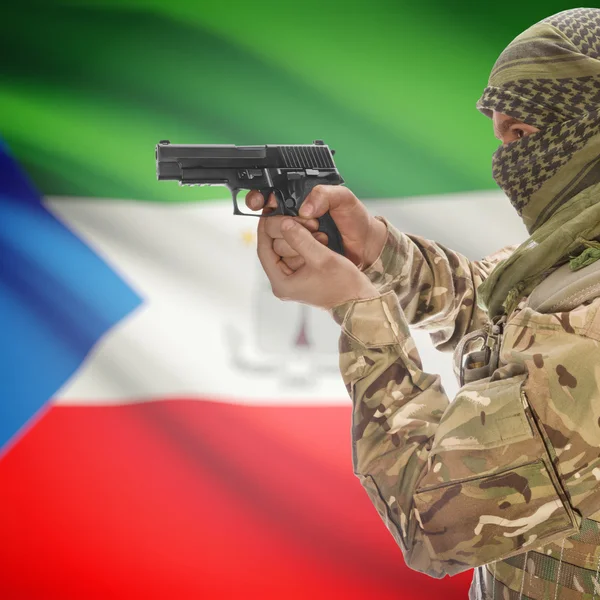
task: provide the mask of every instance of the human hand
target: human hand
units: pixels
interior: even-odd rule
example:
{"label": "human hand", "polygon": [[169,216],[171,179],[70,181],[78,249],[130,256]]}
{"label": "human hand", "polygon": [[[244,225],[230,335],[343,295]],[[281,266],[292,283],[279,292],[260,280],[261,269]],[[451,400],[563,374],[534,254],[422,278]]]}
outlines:
{"label": "human hand", "polygon": [[360,271],[351,261],[329,249],[313,237],[308,229],[289,217],[283,217],[280,228],[282,238],[304,263],[293,271],[274,250],[274,240],[267,232],[267,223],[277,217],[259,219],[258,232],[258,256],[270,282],[274,295],[283,300],[292,300],[328,310],[346,301],[373,298],[379,295],[376,289],[365,274]]}
{"label": "human hand", "polygon": [[[325,234],[317,233],[318,227],[317,218],[329,211],[341,234],[346,257],[362,270],[371,265],[379,256],[387,238],[387,230],[385,224],[370,215],[364,204],[346,187],[339,185],[317,185],[309,194],[300,208],[299,217],[295,219],[303,224],[314,236],[320,242],[326,245],[328,240]],[[277,216],[267,219],[266,232],[274,240],[273,249],[291,270],[296,270],[304,264],[304,260],[285,240],[281,231],[281,223],[286,217]],[[264,206],[263,195],[257,190],[251,190],[246,196],[246,205],[253,210],[258,210]],[[275,197],[271,193],[267,207],[277,207]]]}

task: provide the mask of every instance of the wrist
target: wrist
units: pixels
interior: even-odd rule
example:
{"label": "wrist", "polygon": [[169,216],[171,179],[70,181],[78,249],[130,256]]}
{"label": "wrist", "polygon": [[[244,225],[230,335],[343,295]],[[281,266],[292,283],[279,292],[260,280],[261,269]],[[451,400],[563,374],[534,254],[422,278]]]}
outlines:
{"label": "wrist", "polygon": [[387,240],[388,233],[386,224],[381,220],[374,217],[370,217],[369,234],[367,238],[367,242],[363,256],[363,261],[360,268],[363,271],[369,268],[380,256]]}
{"label": "wrist", "polygon": [[327,310],[331,310],[332,307],[358,301],[362,301],[380,297],[380,293],[377,289],[371,282],[366,275],[359,273],[360,277],[360,281],[357,281],[352,287],[348,287],[346,293],[338,295],[337,299],[333,299],[329,307],[323,306]]}
{"label": "wrist", "polygon": [[377,289],[368,281],[358,289],[356,291],[352,296],[352,297],[337,303],[327,309],[340,326],[343,322],[348,310],[358,302],[363,302],[373,300],[381,297],[381,295]]}
{"label": "wrist", "polygon": [[368,279],[363,286],[359,289],[357,291],[353,297],[352,300],[356,301],[367,300],[379,297],[380,295],[379,291],[375,287]]}

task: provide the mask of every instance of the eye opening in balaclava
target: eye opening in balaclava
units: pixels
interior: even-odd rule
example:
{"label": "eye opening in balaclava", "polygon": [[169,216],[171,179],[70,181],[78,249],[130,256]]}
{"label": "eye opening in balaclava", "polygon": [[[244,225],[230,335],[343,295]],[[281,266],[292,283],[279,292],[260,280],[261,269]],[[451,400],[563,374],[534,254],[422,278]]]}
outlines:
{"label": "eye opening in balaclava", "polygon": [[493,177],[504,191],[531,233],[544,223],[570,199],[586,188],[600,182],[600,9],[581,8],[564,11],[541,21],[518,36],[502,53],[494,66],[487,86],[476,107],[489,118],[497,111],[539,128],[540,132],[499,148],[493,156]]}

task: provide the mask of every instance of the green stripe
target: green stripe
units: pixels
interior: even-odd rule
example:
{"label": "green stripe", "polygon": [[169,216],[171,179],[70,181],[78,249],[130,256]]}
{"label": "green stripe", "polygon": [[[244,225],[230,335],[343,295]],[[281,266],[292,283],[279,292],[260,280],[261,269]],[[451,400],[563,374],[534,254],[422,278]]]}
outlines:
{"label": "green stripe", "polygon": [[162,138],[178,143],[252,144],[273,143],[309,143],[320,137],[337,150],[336,161],[349,187],[362,198],[383,198],[495,188],[490,172],[491,154],[497,145],[488,122],[473,107],[502,48],[523,29],[551,10],[526,8],[509,19],[494,9],[466,3],[450,6],[440,0],[426,6],[403,6],[381,0],[339,3],[308,0],[302,3],[224,2],[108,0],[100,2],[21,2],[4,9],[0,32],[0,124],[2,135],[45,194],[180,201],[229,196],[224,188],[181,188],[155,180],[154,145]]}

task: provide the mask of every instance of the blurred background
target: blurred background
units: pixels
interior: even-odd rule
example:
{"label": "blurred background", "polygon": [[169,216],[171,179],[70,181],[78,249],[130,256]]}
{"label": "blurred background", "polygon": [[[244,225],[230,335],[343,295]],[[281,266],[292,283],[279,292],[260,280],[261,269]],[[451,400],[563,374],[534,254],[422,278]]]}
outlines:
{"label": "blurred background", "polygon": [[[19,2],[3,7],[0,44],[0,527],[0,599],[161,598],[466,598],[471,572],[437,581],[407,569],[400,552],[352,472],[349,400],[337,369],[337,327],[324,312],[274,299],[255,256],[255,220],[233,216],[229,191],[221,187],[185,188],[155,179],[154,145],[159,142],[214,144],[307,144],[319,138],[336,150],[336,163],[349,188],[371,209],[404,231],[434,239],[475,259],[526,238],[524,227],[491,178],[491,155],[497,146],[490,121],[474,109],[496,57],[513,38],[536,21],[577,4],[548,0],[524,3],[363,1],[282,3],[143,0]],[[457,389],[447,356],[433,351],[426,332],[413,332],[427,370],[441,374],[450,399]]]}

